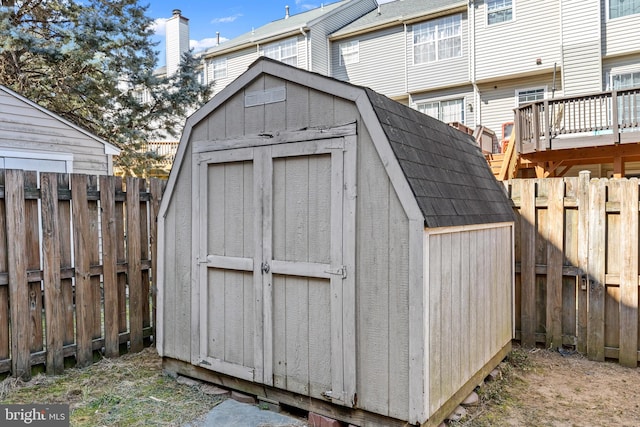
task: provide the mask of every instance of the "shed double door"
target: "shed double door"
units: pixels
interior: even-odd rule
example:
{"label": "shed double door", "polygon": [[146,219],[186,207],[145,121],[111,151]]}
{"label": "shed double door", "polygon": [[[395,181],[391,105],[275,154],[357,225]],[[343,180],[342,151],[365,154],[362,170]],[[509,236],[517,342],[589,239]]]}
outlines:
{"label": "shed double door", "polygon": [[[226,374],[302,394],[352,406],[355,393],[355,299],[353,266],[355,262],[355,136],[351,136],[200,152],[194,158],[194,180],[198,189],[194,202],[199,239],[197,265],[200,293],[193,303],[200,327],[196,345],[199,349],[195,363]],[[234,147],[244,143],[235,141],[227,144]]]}

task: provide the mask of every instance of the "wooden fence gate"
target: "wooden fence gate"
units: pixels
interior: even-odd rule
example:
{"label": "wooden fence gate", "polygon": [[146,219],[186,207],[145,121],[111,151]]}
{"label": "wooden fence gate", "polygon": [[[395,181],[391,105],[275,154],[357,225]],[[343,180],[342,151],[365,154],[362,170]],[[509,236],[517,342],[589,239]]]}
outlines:
{"label": "wooden fence gate", "polygon": [[14,376],[29,379],[33,365],[46,364],[46,373],[59,374],[64,370],[65,358],[75,356],[76,366],[85,366],[93,362],[94,352],[102,350],[107,357],[117,357],[121,351],[139,352],[152,335],[155,317],[153,284],[156,268],[156,216],[165,182],[155,179],[150,180],[148,190],[146,181],[138,178],[127,178],[124,192],[122,177],[44,173],[26,172],[19,170],[0,170],[0,373],[10,372]]}
{"label": "wooden fence gate", "polygon": [[515,229],[516,255],[516,337],[527,347],[543,342],[547,347],[573,346],[593,360],[618,359],[622,365],[636,367],[639,358],[638,345],[639,322],[638,309],[639,179],[590,179],[589,172],[582,172],[577,178],[521,179],[509,181],[507,185],[518,215]]}

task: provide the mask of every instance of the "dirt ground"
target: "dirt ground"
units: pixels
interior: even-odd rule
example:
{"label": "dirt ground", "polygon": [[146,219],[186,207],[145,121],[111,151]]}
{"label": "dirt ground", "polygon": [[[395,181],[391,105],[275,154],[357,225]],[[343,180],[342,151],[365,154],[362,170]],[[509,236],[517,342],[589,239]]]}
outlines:
{"label": "dirt ground", "polygon": [[473,426],[640,426],[640,368],[624,368],[614,362],[593,362],[578,354],[567,352],[563,355],[556,351],[538,349],[524,350],[516,347],[514,351],[502,366],[503,378],[480,391],[482,402],[479,407],[470,410],[467,418],[456,425]]}
{"label": "dirt ground", "polygon": [[[526,350],[517,347],[500,366],[502,374],[498,380],[488,383],[478,391],[482,401],[478,406],[469,408],[467,418],[448,425],[455,426],[640,426],[640,369],[624,368],[612,362],[592,362],[577,354],[562,355],[557,352],[542,349]],[[219,398],[206,394],[205,387],[182,384],[162,373],[160,358],[152,347],[139,354],[129,355],[113,360],[103,360],[85,369],[68,369],[64,375],[57,377],[36,376],[28,384],[9,378],[0,383],[0,403],[69,403],[71,407],[71,425],[80,426],[115,425],[121,426],[150,425],[179,426],[198,417],[220,402]]]}

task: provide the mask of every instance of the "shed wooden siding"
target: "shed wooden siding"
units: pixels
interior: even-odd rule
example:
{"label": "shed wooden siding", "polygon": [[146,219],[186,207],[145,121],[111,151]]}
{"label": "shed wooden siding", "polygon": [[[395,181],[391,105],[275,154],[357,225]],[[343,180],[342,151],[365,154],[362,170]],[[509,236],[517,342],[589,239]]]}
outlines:
{"label": "shed wooden siding", "polygon": [[357,319],[358,343],[357,376],[358,406],[364,409],[405,420],[409,412],[409,220],[390,181],[379,156],[365,128],[358,149],[357,243],[358,241],[356,265],[357,271],[356,293],[358,297]]}
{"label": "shed wooden siding", "polygon": [[[563,80],[566,96],[570,96],[601,91],[602,73],[602,55],[600,1],[580,1],[578,2],[561,2],[562,30],[562,54]],[[545,13],[540,15],[545,17]]]}
{"label": "shed wooden siding", "polygon": [[621,55],[636,53],[640,52],[640,32],[637,30],[640,26],[640,14],[636,14],[609,20],[606,19],[606,6],[608,2],[603,2],[602,13],[602,36],[603,44],[602,49],[603,57],[607,57]]}
{"label": "shed wooden siding", "polygon": [[73,154],[73,172],[88,174],[108,174],[108,157],[105,153],[105,146],[101,143],[30,105],[0,90],[0,148],[19,151],[40,153],[44,152]]}
{"label": "shed wooden siding", "polygon": [[[514,120],[513,113],[505,113],[513,110],[517,106],[515,97],[516,90],[542,87],[546,87],[547,91],[547,97],[551,97],[551,90],[553,83],[553,73],[537,76],[532,76],[524,78],[501,81],[478,85],[480,93],[480,123],[495,131],[497,136],[501,139],[501,127],[502,123]],[[561,97],[563,93],[561,82],[561,74],[558,70],[556,77],[556,88],[555,97]]]}
{"label": "shed wooden siding", "polygon": [[[406,71],[405,66],[406,62],[404,42],[405,39],[403,25],[392,27],[353,37],[336,40],[331,43],[332,59],[332,77],[358,85],[365,85],[376,91],[392,97],[406,94]],[[340,44],[355,40],[359,41],[359,63],[340,65]]]}
{"label": "shed wooden siding", "polygon": [[430,328],[428,361],[430,384],[429,417],[437,410],[497,353],[512,339],[512,325],[513,281],[512,224],[500,225],[493,224],[489,227],[461,227],[459,231],[426,230],[427,254],[429,317],[426,321]]}
{"label": "shed wooden siding", "polygon": [[[547,69],[552,68],[554,63],[561,64],[561,39],[560,30],[561,26],[559,8],[560,2],[556,0],[512,1],[515,7],[514,21],[486,26],[486,5],[484,1],[477,2],[475,13],[476,49],[476,65],[477,73],[476,78],[480,81],[499,78],[503,79],[507,76],[528,73],[539,73],[542,68]],[[536,65],[536,58],[542,58],[542,65]],[[572,2],[579,6],[587,2]],[[542,14],[541,11],[550,11]]]}
{"label": "shed wooden siding", "polygon": [[[406,43],[407,77],[407,84],[409,93],[421,90],[426,90],[443,87],[443,81],[448,86],[458,85],[470,82],[469,67],[469,56],[470,52],[469,39],[469,34],[467,22],[468,16],[467,12],[453,14],[456,15],[461,15],[461,27],[462,49],[460,57],[445,59],[428,63],[414,64],[412,24],[407,24]],[[445,75],[446,79],[442,80]]]}
{"label": "shed wooden siding", "polygon": [[192,169],[191,152],[186,149],[172,196],[175,200],[169,205],[165,217],[159,224],[163,229],[165,234],[163,251],[159,251],[160,260],[159,267],[165,271],[159,271],[159,276],[163,278],[165,285],[158,299],[158,304],[162,307],[163,317],[158,319],[162,326],[159,330],[162,335],[158,337],[164,356],[191,362],[192,352],[191,346],[192,336],[200,333],[196,325],[192,327],[191,317],[192,297],[197,297],[192,294],[192,234],[191,217],[182,213],[192,211],[192,190],[191,173]]}

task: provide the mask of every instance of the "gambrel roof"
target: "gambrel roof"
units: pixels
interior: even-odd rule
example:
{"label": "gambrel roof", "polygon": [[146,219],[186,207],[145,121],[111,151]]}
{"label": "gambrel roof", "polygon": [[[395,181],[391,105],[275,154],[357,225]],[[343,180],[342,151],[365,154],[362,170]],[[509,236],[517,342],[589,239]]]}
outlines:
{"label": "gambrel roof", "polygon": [[247,71],[188,119],[163,201],[161,211],[165,209],[171,196],[174,181],[193,127],[237,92],[242,90],[262,73],[289,81],[354,102],[362,118],[362,125],[366,127],[400,198],[414,199],[402,204],[415,207],[416,216],[424,218],[425,227],[442,227],[514,221],[512,205],[503,186],[496,180],[473,137],[446,124],[386,97],[368,88],[358,86],[294,67],[262,56],[252,64]]}

